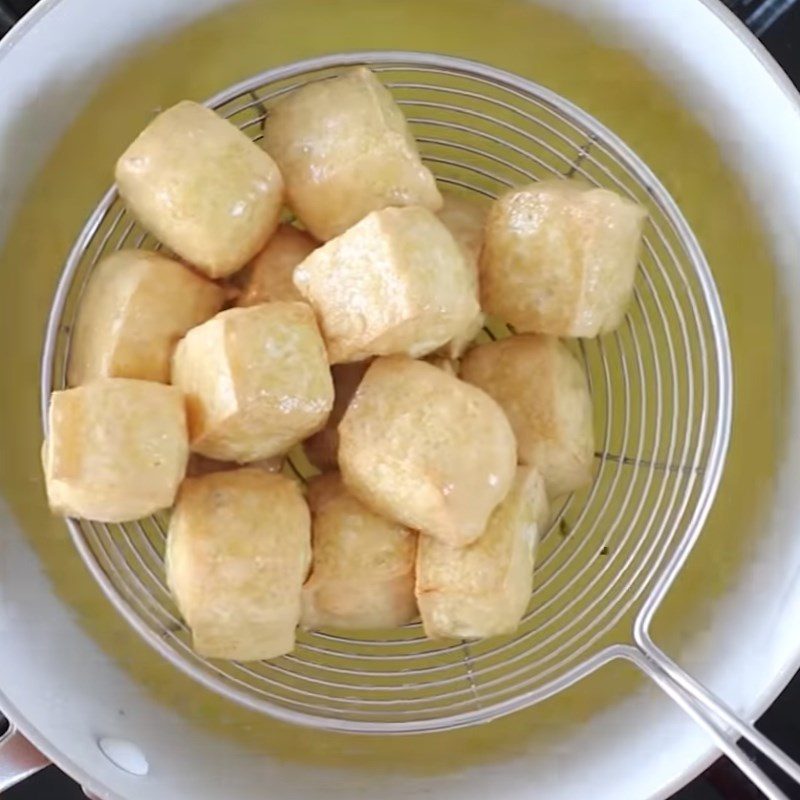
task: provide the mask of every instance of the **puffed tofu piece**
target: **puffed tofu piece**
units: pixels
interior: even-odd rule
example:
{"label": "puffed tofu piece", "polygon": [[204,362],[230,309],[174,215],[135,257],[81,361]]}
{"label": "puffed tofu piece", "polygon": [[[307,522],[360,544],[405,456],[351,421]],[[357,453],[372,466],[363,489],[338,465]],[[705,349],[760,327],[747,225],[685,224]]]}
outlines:
{"label": "puffed tofu piece", "polygon": [[139,250],[121,250],[103,259],[92,274],[81,301],[75,326],[68,368],[68,384],[77,386],[99,377],[125,377],[169,383],[172,352],[187,331],[209,319],[221,309],[225,300],[224,290],[177,262],[157,253]]}
{"label": "puffed tofu piece", "polygon": [[189,450],[184,398],[179,389],[159,383],[123,378],[100,378],[83,386],[55,392],[51,395],[48,417],[48,432],[42,452],[48,502],[53,511],[62,515],[106,522],[123,522],[141,518],[172,505],[186,469]]}
{"label": "puffed tofu piece", "polygon": [[491,513],[507,494],[516,470],[516,444],[511,427],[500,406],[484,392],[427,363],[397,356],[376,359],[367,371],[340,424],[339,466],[346,485],[360,500],[381,515],[458,547],[467,545],[481,535]]}
{"label": "puffed tofu piece", "polygon": [[[476,297],[479,301],[479,260],[484,238],[484,227],[487,215],[487,205],[475,199],[451,192],[443,192],[444,203],[437,215],[451,233],[461,248],[471,272]],[[442,348],[442,354],[452,359],[458,359],[483,328],[485,320],[483,312],[479,311],[463,330]]]}
{"label": "puffed tofu piece", "polygon": [[[303,444],[305,454],[310,463],[322,472],[337,470],[339,441],[338,426],[372,360],[365,361],[332,365],[331,370],[335,393],[334,405],[328,420],[322,430],[308,438]],[[456,362],[440,356],[430,355],[426,361],[454,376],[458,375],[458,366]]]}
{"label": "puffed tofu piece", "polygon": [[258,469],[246,468],[186,479],[182,486],[169,525],[166,562],[167,581],[181,613],[192,632],[194,650],[204,657],[248,661],[274,658],[293,650],[296,629],[300,617],[302,585],[310,567],[310,513],[297,483],[284,476],[268,474]]}
{"label": "puffed tofu piece", "polygon": [[425,633],[430,639],[447,638],[476,639],[512,633],[519,625],[530,599],[533,583],[534,550],[548,519],[549,512],[543,479],[534,468],[520,466],[508,495],[493,513],[482,535],[467,547],[455,547],[426,536],[420,536],[417,563],[416,594]]}
{"label": "puffed tofu piece", "polygon": [[[190,453],[186,473],[187,477],[200,477],[211,473],[231,471],[241,468],[240,464],[234,462],[220,461],[202,456],[196,453]],[[280,473],[283,469],[285,461],[284,456],[275,456],[270,458],[248,463],[249,468],[261,469],[269,473]]]}
{"label": "puffed tofu piece", "polygon": [[317,242],[306,233],[288,224],[282,224],[263,250],[253,259],[243,283],[241,294],[236,304],[240,306],[250,306],[273,301],[303,301],[303,297],[296,288],[293,282],[294,269],[317,247]]}
{"label": "puffed tofu piece", "polygon": [[592,187],[576,180],[557,179],[544,181],[510,191],[498,199],[489,212],[481,261],[481,292],[484,311],[510,324],[519,332],[534,332],[566,337],[593,337],[614,330],[622,322],[632,295],[643,229],[647,214],[644,208],[608,190]]}
{"label": "puffed tofu piece", "polygon": [[484,390],[499,403],[512,425],[517,441],[520,462],[537,468],[544,478],[549,496],[554,498],[581,488],[591,483],[594,472],[594,441],[592,405],[585,373],[578,361],[563,343],[554,337],[534,335],[519,335],[476,347],[467,353],[461,364],[461,378]]}
{"label": "puffed tofu piece", "polygon": [[308,84],[293,92],[271,107],[265,126],[263,145],[278,165],[285,179],[289,204],[311,233],[319,240],[326,241],[343,233],[372,211],[392,206],[420,205],[435,211],[441,207],[442,199],[431,171],[424,166],[404,115],[390,93],[366,67],[345,70],[339,77]]}
{"label": "puffed tofu piece", "polygon": [[386,209],[372,213],[345,233],[316,250],[294,272],[294,284],[316,311],[332,363],[359,361],[373,355],[405,354],[415,357],[426,355],[458,335],[479,311],[471,273],[462,253],[452,236],[432,212],[420,207]]}
{"label": "puffed tofu piece", "polygon": [[307,304],[275,302],[246,308],[229,309],[190,331],[177,347],[173,359],[172,382],[186,394],[192,451],[213,459],[246,463],[280,455],[325,424],[333,403],[333,387],[324,346],[311,309]]}
{"label": "puffed tofu piece", "polygon": [[310,629],[325,627],[362,630],[402,626],[418,617],[414,591],[417,534],[401,525],[382,518],[367,508],[346,489],[338,473],[333,472],[314,478],[309,484],[308,500],[312,515],[312,543],[313,555],[311,575],[303,588],[301,626]]}
{"label": "puffed tofu piece", "polygon": [[235,127],[206,107],[190,101],[182,101],[157,116],[134,141],[117,162],[115,176],[119,193],[134,216],[168,248],[212,278],[225,277],[240,269],[262,249],[277,227],[284,198],[284,182],[276,164],[263,150]]}
{"label": "puffed tofu piece", "polygon": [[331,371],[335,395],[332,411],[324,427],[306,440],[303,444],[305,454],[310,463],[324,473],[337,468],[339,440],[338,427],[371,361],[358,362],[332,365]]}
{"label": "puffed tofu piece", "polygon": [[[328,420],[322,430],[308,438],[303,444],[305,454],[310,463],[322,472],[326,472],[337,469],[339,440],[338,426],[372,360],[332,365],[331,370],[335,393],[334,405]],[[427,362],[446,371],[455,377],[458,373],[458,363],[442,356],[432,355],[426,358]]]}

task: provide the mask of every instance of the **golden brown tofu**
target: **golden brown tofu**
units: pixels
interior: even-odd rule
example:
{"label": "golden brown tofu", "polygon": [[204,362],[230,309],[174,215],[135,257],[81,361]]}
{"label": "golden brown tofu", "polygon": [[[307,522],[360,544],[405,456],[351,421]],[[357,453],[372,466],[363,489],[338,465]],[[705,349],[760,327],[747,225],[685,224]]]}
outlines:
{"label": "golden brown tofu", "polygon": [[121,378],[100,378],[83,386],[53,393],[50,401],[47,438],[41,450],[49,505],[55,513],[105,522],[120,522],[138,519],[171,505],[185,473],[189,451],[184,399],[179,389],[159,383]]}
{"label": "golden brown tofu", "polygon": [[[476,298],[479,298],[479,260],[484,238],[484,227],[487,214],[487,205],[478,200],[476,195],[472,197],[450,192],[443,193],[444,203],[437,215],[451,233],[461,248],[471,272]],[[480,332],[484,324],[484,314],[480,310],[463,330],[442,348],[442,353],[452,359],[459,359],[468,346]]]}
{"label": "golden brown tofu", "polygon": [[333,387],[324,346],[311,309],[307,304],[274,302],[251,307],[223,311],[209,321],[191,330],[178,346],[173,359],[172,380],[186,395],[192,450],[202,455],[222,461],[252,462],[283,454],[292,446],[318,430],[325,424],[333,403]]}
{"label": "golden brown tofu", "polygon": [[294,274],[294,284],[316,311],[332,363],[359,361],[372,355],[407,354],[414,357],[426,355],[462,332],[479,311],[472,276],[461,251],[452,236],[432,212],[420,207],[386,209],[372,213],[345,233],[316,250],[297,267]]}
{"label": "golden brown tofu", "polygon": [[339,464],[345,484],[363,502],[379,514],[453,545],[466,545],[480,536],[491,513],[507,494],[516,469],[516,444],[511,427],[499,405],[482,391],[429,364],[404,357],[377,358],[366,373],[339,426]]}
{"label": "golden brown tofu", "polygon": [[319,240],[326,241],[341,234],[372,211],[392,206],[420,205],[435,211],[442,203],[433,175],[423,164],[405,118],[389,92],[366,67],[355,67],[335,78],[311,83],[294,91],[272,107],[265,126],[264,146],[277,163],[285,179],[289,204],[311,233]]}
{"label": "golden brown tofu", "polygon": [[548,518],[549,510],[542,478],[534,468],[521,467],[506,498],[493,513],[483,534],[467,547],[455,547],[421,535],[418,549],[416,590],[418,603],[426,635],[434,639],[447,637],[474,639],[512,633],[520,623],[531,596],[535,547]]}
{"label": "golden brown tofu", "polygon": [[365,506],[346,489],[338,473],[329,473],[313,479],[309,485],[308,499],[312,514],[313,565],[311,575],[303,589],[301,626],[311,629],[325,627],[362,630],[401,626],[416,618],[417,610],[414,592],[417,535],[403,526],[380,517]]}
{"label": "golden brown tofu", "polygon": [[248,468],[187,479],[183,484],[169,524],[166,565],[168,583],[181,613],[192,632],[194,650],[204,657],[249,661],[273,658],[292,651],[300,612],[301,589],[310,565],[310,513],[298,485],[288,478]]}
{"label": "golden brown tofu", "polygon": [[212,278],[224,277],[240,269],[261,250],[277,227],[284,196],[283,178],[273,160],[237,128],[210,110],[194,102],[182,101],[157,116],[135,140],[117,162],[115,176],[119,192],[128,207],[141,224],[173,251]]}
{"label": "golden brown tofu", "polygon": [[317,246],[317,242],[306,233],[284,223],[253,261],[244,280],[241,294],[236,304],[240,306],[250,306],[273,301],[302,301],[303,297],[294,286],[293,275],[295,269]]}
{"label": "golden brown tofu", "polygon": [[309,462],[322,472],[336,469],[337,465],[339,440],[338,426],[371,361],[363,361],[346,364],[333,365],[331,370],[335,394],[333,409],[324,427],[305,441],[303,447]]}
{"label": "golden brown tofu", "polygon": [[512,425],[517,440],[520,462],[536,467],[544,478],[550,498],[574,491],[591,483],[594,471],[594,443],[592,405],[585,374],[581,366],[564,344],[554,337],[531,335],[520,335],[476,347],[468,352],[461,364],[461,377],[484,390],[500,404]]}
{"label": "golden brown tofu", "polygon": [[[333,365],[331,369],[335,392],[334,406],[329,418],[323,429],[306,440],[303,444],[304,450],[309,462],[322,472],[337,469],[339,439],[338,426],[371,361],[371,360]],[[442,356],[430,355],[426,361],[454,376],[458,375],[458,363]]]}
{"label": "golden brown tofu", "polygon": [[73,337],[68,368],[69,386],[77,386],[99,377],[124,377],[168,383],[170,379],[170,362],[175,346],[188,330],[206,321],[219,311],[225,300],[224,290],[174,260],[153,252],[138,250],[121,250],[103,259],[92,274],[81,301]]}
{"label": "golden brown tofu", "polygon": [[481,284],[482,304],[485,311],[514,326],[518,332],[534,332],[566,337],[593,337],[613,330],[622,322],[631,298],[646,212],[642,207],[606,189],[594,188],[577,180],[546,180],[511,191],[499,198],[490,210],[481,260]]}

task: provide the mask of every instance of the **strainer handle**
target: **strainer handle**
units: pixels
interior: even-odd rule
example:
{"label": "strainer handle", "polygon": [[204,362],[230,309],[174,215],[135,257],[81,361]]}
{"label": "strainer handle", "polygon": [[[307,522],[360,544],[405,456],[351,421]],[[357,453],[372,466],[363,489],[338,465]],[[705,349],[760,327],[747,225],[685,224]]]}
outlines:
{"label": "strainer handle", "polygon": [[0,794],[49,764],[49,760],[24,738],[22,734],[12,726],[0,738]]}
{"label": "strainer handle", "polygon": [[732,761],[769,800],[790,800],[783,792],[738,744],[739,737],[745,740],[793,780],[800,785],[800,766],[751,724],[743,720],[718,698],[683,670],[652,642],[648,636],[643,636],[637,649],[633,649],[627,656],[674,701],[706,731],[726,756]]}

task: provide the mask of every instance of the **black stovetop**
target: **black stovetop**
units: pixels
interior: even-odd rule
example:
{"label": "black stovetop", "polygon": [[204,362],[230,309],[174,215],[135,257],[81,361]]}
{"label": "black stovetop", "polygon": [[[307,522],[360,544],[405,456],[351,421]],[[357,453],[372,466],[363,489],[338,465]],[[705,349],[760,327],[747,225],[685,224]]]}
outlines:
{"label": "black stovetop", "polygon": [[[752,29],[800,88],[800,0],[723,0]],[[758,800],[762,795],[747,782],[725,758],[721,758],[699,778],[674,796],[672,800]],[[760,721],[759,728],[796,760],[800,761],[800,674],[798,674]],[[54,767],[50,767],[7,793],[6,800],[86,800],[80,788]],[[36,0],[0,0],[0,38],[29,9],[36,4]],[[800,799],[800,788],[782,781],[780,776],[773,776],[789,797]],[[640,2],[669,2],[669,0],[640,0]],[[757,757],[757,762],[770,771]]]}

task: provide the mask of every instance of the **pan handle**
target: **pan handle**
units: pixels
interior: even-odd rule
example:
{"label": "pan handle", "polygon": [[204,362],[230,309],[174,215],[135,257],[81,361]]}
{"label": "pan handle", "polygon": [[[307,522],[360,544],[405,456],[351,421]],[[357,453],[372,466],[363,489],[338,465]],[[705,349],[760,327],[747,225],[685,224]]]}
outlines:
{"label": "pan handle", "polygon": [[50,763],[48,759],[23,737],[21,733],[11,725],[8,731],[0,737],[0,793],[32,775]]}
{"label": "pan handle", "polygon": [[800,785],[800,766],[752,725],[743,720],[718,698],[683,670],[652,642],[648,635],[640,636],[637,648],[626,648],[623,656],[632,662],[653,681],[697,723],[705,730],[722,751],[769,800],[790,800],[787,796],[751,759],[738,743],[739,738],[746,740],[749,744]]}

